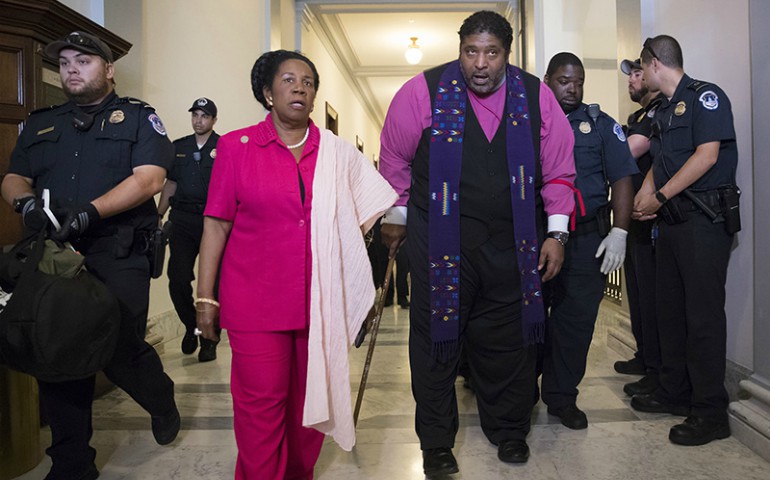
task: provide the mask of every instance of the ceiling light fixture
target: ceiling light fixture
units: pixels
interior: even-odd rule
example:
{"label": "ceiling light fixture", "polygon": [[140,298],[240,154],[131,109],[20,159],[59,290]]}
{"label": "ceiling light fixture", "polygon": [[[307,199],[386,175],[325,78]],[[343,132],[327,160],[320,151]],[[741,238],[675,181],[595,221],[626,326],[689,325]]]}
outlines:
{"label": "ceiling light fixture", "polygon": [[417,65],[421,60],[423,55],[419,45],[417,43],[418,37],[410,37],[412,44],[408,46],[408,47],[405,53],[405,58],[407,62],[412,65]]}

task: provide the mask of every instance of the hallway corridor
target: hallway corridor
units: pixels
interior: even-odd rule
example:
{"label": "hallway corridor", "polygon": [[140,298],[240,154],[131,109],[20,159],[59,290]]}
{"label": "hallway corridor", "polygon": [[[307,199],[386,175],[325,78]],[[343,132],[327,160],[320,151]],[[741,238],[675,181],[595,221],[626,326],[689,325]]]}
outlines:
{"label": "hallway corridor", "polygon": [[[678,417],[636,412],[629,408],[629,399],[622,392],[623,383],[634,379],[616,374],[611,366],[619,357],[605,347],[606,326],[598,325],[590,354],[588,372],[580,388],[578,404],[588,415],[589,429],[572,432],[546,413],[544,404],[538,403],[533,414],[533,428],[528,440],[532,454],[527,465],[506,465],[497,459],[496,448],[487,441],[480,430],[474,396],[457,381],[461,425],[454,450],[461,472],[444,479],[461,480],[529,479],[534,480],[677,480],[681,479],[726,480],[767,480],[770,476],[770,465],[732,437],[701,447],[678,447],[667,441],[668,428],[680,421]],[[116,389],[94,403],[94,446],[98,452],[96,461],[103,480],[233,479],[236,450],[232,428],[232,406],[229,391],[229,347],[225,337],[216,362],[198,363],[196,356],[183,356],[179,351],[179,338],[166,343],[162,357],[166,370],[176,383],[176,398],[182,417],[182,430],[176,442],[168,447],[158,447],[151,438],[149,417],[124,393]],[[408,311],[397,307],[385,309],[359,421],[357,446],[348,454],[327,439],[316,468],[316,480],[411,480],[424,478],[418,441],[413,429],[414,413],[407,354]],[[351,351],[351,387],[355,398],[368,346],[366,342],[360,349]],[[51,466],[47,457],[37,468],[16,480],[40,480]],[[51,438],[44,428],[44,446]]]}

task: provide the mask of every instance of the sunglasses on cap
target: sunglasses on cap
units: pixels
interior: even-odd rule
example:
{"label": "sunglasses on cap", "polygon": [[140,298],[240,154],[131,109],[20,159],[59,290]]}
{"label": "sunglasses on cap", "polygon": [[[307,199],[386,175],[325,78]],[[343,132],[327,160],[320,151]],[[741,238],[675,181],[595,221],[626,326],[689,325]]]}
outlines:
{"label": "sunglasses on cap", "polygon": [[653,58],[657,58],[658,59],[660,58],[655,52],[652,47],[652,43],[653,39],[651,38],[647,38],[643,44],[643,49],[645,49],[650,53]]}

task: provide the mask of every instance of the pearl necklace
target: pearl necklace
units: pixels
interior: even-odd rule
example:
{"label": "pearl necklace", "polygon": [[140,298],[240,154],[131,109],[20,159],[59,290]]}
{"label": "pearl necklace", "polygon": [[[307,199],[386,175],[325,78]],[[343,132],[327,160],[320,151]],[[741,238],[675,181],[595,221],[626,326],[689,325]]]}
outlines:
{"label": "pearl necklace", "polygon": [[303,138],[299,143],[292,145],[286,145],[288,149],[295,149],[300,147],[304,145],[306,142],[308,138],[309,134],[309,127],[308,127],[305,133]]}

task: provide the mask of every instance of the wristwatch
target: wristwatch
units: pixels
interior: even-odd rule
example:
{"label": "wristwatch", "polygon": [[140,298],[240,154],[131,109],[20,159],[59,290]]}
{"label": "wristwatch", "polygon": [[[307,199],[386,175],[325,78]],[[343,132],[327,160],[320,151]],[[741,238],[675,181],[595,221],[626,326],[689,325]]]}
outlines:
{"label": "wristwatch", "polygon": [[659,190],[655,192],[655,198],[662,204],[666,203],[668,200],[668,198]]}
{"label": "wristwatch", "polygon": [[567,242],[569,237],[569,233],[568,232],[556,231],[550,231],[552,232],[548,232],[547,236],[548,238],[552,238],[556,240],[563,246],[565,246]]}

